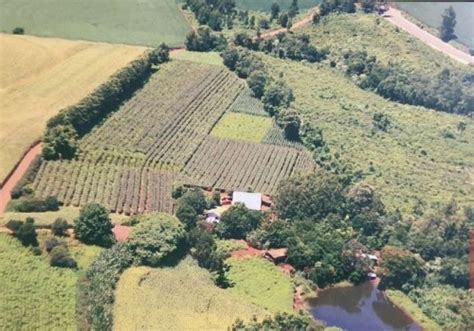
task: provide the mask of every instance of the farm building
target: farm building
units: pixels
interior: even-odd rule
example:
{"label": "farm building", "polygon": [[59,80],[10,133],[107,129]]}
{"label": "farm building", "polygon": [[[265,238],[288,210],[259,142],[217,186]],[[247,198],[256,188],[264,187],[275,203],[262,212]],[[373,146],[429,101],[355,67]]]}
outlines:
{"label": "farm building", "polygon": [[228,205],[224,205],[226,206],[220,206],[213,209],[207,211],[206,214],[206,221],[209,223],[218,223],[224,211],[225,212],[230,206]]}
{"label": "farm building", "polygon": [[264,257],[273,262],[276,264],[284,262],[286,260],[288,252],[288,249],[286,248],[280,248],[278,249],[270,249],[265,252]]}
{"label": "farm building", "polygon": [[261,193],[257,193],[241,192],[235,191],[237,192],[233,192],[232,206],[233,205],[237,204],[235,203],[240,203],[244,204],[247,208],[254,210],[261,210],[262,202],[262,195]]}

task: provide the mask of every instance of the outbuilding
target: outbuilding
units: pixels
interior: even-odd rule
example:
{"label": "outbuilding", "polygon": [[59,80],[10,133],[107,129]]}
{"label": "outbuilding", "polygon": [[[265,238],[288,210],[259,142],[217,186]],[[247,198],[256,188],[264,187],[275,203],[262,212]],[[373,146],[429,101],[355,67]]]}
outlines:
{"label": "outbuilding", "polygon": [[262,194],[260,193],[254,193],[244,192],[234,191],[233,194],[232,201],[232,205],[234,205],[238,203],[240,203],[244,204],[247,208],[260,211],[261,210],[262,202]]}
{"label": "outbuilding", "polygon": [[270,249],[266,251],[265,252],[264,257],[268,259],[276,264],[285,262],[286,259],[288,254],[288,249],[286,248],[281,248],[277,249]]}

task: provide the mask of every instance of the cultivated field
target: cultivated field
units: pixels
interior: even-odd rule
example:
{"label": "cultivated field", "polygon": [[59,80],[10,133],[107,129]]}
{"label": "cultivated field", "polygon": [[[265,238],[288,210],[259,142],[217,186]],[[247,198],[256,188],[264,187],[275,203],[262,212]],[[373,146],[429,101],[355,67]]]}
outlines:
{"label": "cultivated field", "polygon": [[[0,235],[0,275],[2,282],[0,293],[0,329],[5,330],[76,330],[76,285],[79,273],[89,266],[92,260],[99,253],[99,247],[85,246],[76,242],[69,245],[72,256],[77,260],[79,267],[78,272],[68,269],[50,267],[46,256],[35,256],[27,249],[22,246],[18,240],[6,235]],[[43,236],[39,235],[39,242]]]}
{"label": "cultivated field", "polygon": [[[249,189],[273,194],[279,181],[295,173],[308,171],[313,168],[312,159],[304,152],[296,149],[274,145],[270,146],[256,143],[248,143],[212,137],[211,133],[215,127],[218,136],[229,138],[241,138],[247,136],[248,140],[261,141],[272,126],[271,118],[231,112],[235,102],[248,92],[243,82],[224,67],[184,61],[174,61],[161,67],[151,78],[144,88],[138,92],[102,125],[97,127],[80,141],[81,156],[76,160],[43,162],[32,186],[38,197],[55,196],[66,205],[81,206],[91,202],[98,202],[115,212],[129,214],[151,211],[172,212],[171,190],[174,182],[227,189]],[[250,124],[248,117],[257,119],[258,127],[252,126],[252,136],[247,127],[227,120],[234,117],[243,118],[243,124]]]}
{"label": "cultivated field", "polygon": [[125,271],[117,285],[114,315],[114,331],[138,329],[155,330],[226,330],[238,318],[249,320],[254,316],[262,317],[268,314],[264,310],[234,295],[230,291],[221,289],[215,286],[208,271],[199,267],[193,260],[187,258],[172,268],[159,268],[155,269],[146,267],[131,268]]}
{"label": "cultivated field", "polygon": [[[286,80],[293,89],[296,98],[295,105],[303,114],[303,120],[323,129],[323,134],[333,153],[339,153],[343,159],[354,165],[354,169],[363,171],[364,180],[375,186],[390,209],[400,208],[403,212],[411,212],[420,198],[424,203],[425,209],[439,203],[447,203],[453,196],[460,205],[474,204],[474,185],[470,175],[474,168],[474,152],[472,146],[474,139],[474,121],[462,116],[432,111],[425,108],[399,104],[385,99],[358,87],[338,71],[324,67],[310,66],[295,62],[279,60],[271,57],[263,56],[264,60],[272,70],[276,78],[283,71]],[[393,126],[386,132],[374,131],[373,118],[375,111],[388,115]],[[460,132],[457,128],[460,122],[466,122],[466,130]]]}
{"label": "cultivated field", "polygon": [[263,141],[268,131],[273,127],[272,119],[268,117],[250,115],[242,113],[229,112],[223,116],[221,120],[217,124],[212,131],[211,135],[219,138],[239,140],[258,143]]}
{"label": "cultivated field", "polygon": [[63,108],[75,103],[90,93],[119,69],[143,53],[146,48],[115,45],[100,44],[72,41],[0,34],[0,183],[4,179],[31,144],[40,139],[44,131],[47,120]]}
{"label": "cultivated field", "polygon": [[102,0],[86,1],[64,0],[18,0],[12,1],[0,0],[0,31],[10,32],[17,27],[24,28],[26,34],[49,37],[58,37],[77,40],[84,40],[123,44],[143,45],[155,47],[164,42],[171,46],[176,47],[182,46],[189,28],[185,19],[179,10],[177,0]]}

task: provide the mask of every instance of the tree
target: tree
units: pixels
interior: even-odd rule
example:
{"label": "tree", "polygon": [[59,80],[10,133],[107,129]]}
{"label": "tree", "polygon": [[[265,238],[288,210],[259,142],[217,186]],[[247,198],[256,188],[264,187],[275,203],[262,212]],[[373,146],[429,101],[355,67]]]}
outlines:
{"label": "tree", "polygon": [[169,61],[169,56],[170,48],[164,43],[162,43],[159,47],[155,49],[150,52],[149,57],[151,64],[156,65]]}
{"label": "tree", "polygon": [[322,129],[308,123],[304,123],[300,131],[299,135],[305,147],[312,151],[318,150],[326,145],[323,135]]}
{"label": "tree", "polygon": [[44,138],[43,144],[44,144],[42,153],[44,158],[47,160],[68,159],[72,159],[75,155],[78,148],[77,143],[77,134],[73,127],[69,125],[59,125],[48,130]]}
{"label": "tree", "polygon": [[299,141],[299,133],[301,122],[298,114],[295,110],[291,109],[284,109],[279,115],[277,121],[278,125],[283,128],[285,136],[288,140],[293,141]]}
{"label": "tree", "polygon": [[137,263],[152,266],[157,266],[169,262],[173,262],[177,255],[181,255],[185,242],[186,231],[183,226],[176,217],[165,213],[147,214],[133,230],[128,239],[129,247],[133,251]]}
{"label": "tree", "polygon": [[68,224],[67,220],[63,219],[65,218],[58,217],[53,223],[51,229],[52,229],[52,233],[57,236],[64,236],[67,234]]}
{"label": "tree", "polygon": [[321,331],[325,329],[324,325],[308,316],[303,314],[299,315],[286,313],[278,313],[272,317],[266,317],[262,322],[253,321],[246,324],[241,320],[239,318],[232,326],[232,331],[254,331],[263,330],[308,331]]}
{"label": "tree", "polygon": [[259,99],[263,96],[268,79],[267,75],[264,71],[260,70],[256,70],[258,71],[253,71],[249,76],[247,80],[247,83],[249,87],[252,91],[254,96]]}
{"label": "tree", "polygon": [[51,250],[50,255],[50,265],[52,266],[66,268],[76,268],[77,264],[75,260],[71,257],[67,248],[63,245],[58,245]]}
{"label": "tree", "polygon": [[280,112],[282,108],[286,108],[290,106],[291,102],[293,102],[294,98],[292,90],[285,83],[280,81],[276,83],[272,83],[266,90],[262,99],[264,105],[264,109],[272,116],[276,115]]}
{"label": "tree", "polygon": [[291,18],[295,17],[299,12],[298,4],[298,0],[292,0],[292,2],[289,8],[288,15]]}
{"label": "tree", "polygon": [[208,232],[201,229],[195,228],[189,233],[189,237],[188,242],[191,248],[191,255],[198,261],[198,265],[211,271],[216,271],[221,270],[225,266],[223,258],[217,251],[217,246],[212,235]]}
{"label": "tree", "polygon": [[80,214],[78,218],[74,220],[74,232],[77,239],[87,244],[92,244],[105,247],[110,247],[115,241],[112,231],[113,226],[107,210],[102,206],[96,203],[92,203],[85,206],[80,210]]}
{"label": "tree", "polygon": [[186,191],[178,200],[177,204],[185,204],[189,206],[195,211],[197,215],[203,214],[204,210],[207,208],[207,203],[206,198],[202,190],[198,188],[194,188]]}
{"label": "tree", "polygon": [[38,246],[37,236],[34,225],[34,219],[30,218],[27,218],[25,222],[19,227],[15,235],[16,235],[17,239],[25,246]]}
{"label": "tree", "polygon": [[270,19],[273,20],[277,18],[280,12],[280,6],[275,2],[274,2],[271,7],[271,14]]}
{"label": "tree", "polygon": [[394,246],[385,246],[381,253],[381,270],[382,268],[381,284],[382,288],[391,288],[403,290],[404,292],[408,292],[415,287],[419,287],[423,284],[426,273],[424,268],[425,262],[420,257],[416,256],[410,252]]}
{"label": "tree", "polygon": [[176,213],[175,213],[177,218],[184,224],[187,230],[189,230],[195,227],[198,219],[198,215],[194,209],[194,208],[189,205],[189,204],[182,202],[177,204]]}
{"label": "tree", "polygon": [[20,27],[17,27],[13,29],[12,33],[18,35],[23,35],[25,33],[24,28]]}
{"label": "tree", "polygon": [[278,22],[282,27],[286,28],[288,24],[289,18],[287,13],[282,13],[279,18],[278,21]]}
{"label": "tree", "polygon": [[447,42],[455,38],[454,29],[457,22],[456,21],[456,14],[452,6],[451,6],[446,9],[445,10],[442,16],[442,21],[441,25],[439,29],[440,33],[440,37],[443,41]]}
{"label": "tree", "polygon": [[205,52],[213,50],[219,50],[223,49],[226,43],[225,38],[220,34],[213,33],[209,27],[205,26],[200,26],[197,31],[192,31],[188,34],[186,38],[185,45],[187,50],[194,51]]}
{"label": "tree", "polygon": [[268,19],[267,18],[263,18],[259,20],[259,28],[263,29],[266,30],[264,29],[269,29],[270,27],[270,23]]}
{"label": "tree", "polygon": [[236,204],[223,213],[220,222],[216,225],[216,230],[220,235],[221,237],[229,239],[244,239],[248,233],[257,228],[264,219],[264,215],[259,211],[248,209],[244,204]]}
{"label": "tree", "polygon": [[327,172],[323,170],[320,170],[315,173],[306,175],[293,177],[282,182],[279,187],[275,199],[276,209],[280,218],[291,220],[312,220],[316,221],[325,218],[328,214],[332,213],[336,214],[341,212],[345,203],[344,191],[345,187],[338,176]]}
{"label": "tree", "polygon": [[361,0],[360,3],[361,7],[365,13],[369,13],[373,11],[375,7],[375,0]]}

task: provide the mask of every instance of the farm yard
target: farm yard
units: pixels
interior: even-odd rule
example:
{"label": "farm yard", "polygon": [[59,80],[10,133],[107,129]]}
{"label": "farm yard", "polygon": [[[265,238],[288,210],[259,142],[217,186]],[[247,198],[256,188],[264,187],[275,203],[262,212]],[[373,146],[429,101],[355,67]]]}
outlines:
{"label": "farm yard", "polygon": [[47,120],[65,107],[77,102],[91,92],[118,70],[142,54],[146,48],[84,42],[0,34],[0,109],[0,172],[0,182],[2,182],[23,154],[34,142],[39,140],[44,132]]}
{"label": "farm yard", "polygon": [[[89,2],[70,0],[18,0],[12,1],[0,0],[0,31],[11,31],[18,26],[24,28],[26,34],[48,37],[57,37],[69,39],[125,44],[141,45],[155,47],[163,42],[173,47],[179,47],[183,46],[186,34],[190,29],[184,17],[180,11],[176,0],[133,0],[129,1],[115,0],[96,0]],[[55,12],[52,18],[51,12]]]}
{"label": "farm yard", "polygon": [[261,319],[269,313],[265,310],[244,300],[226,290],[221,289],[215,286],[208,271],[199,267],[192,259],[187,258],[171,269],[167,267],[157,269],[142,267],[128,269],[122,276],[117,286],[114,316],[114,330],[148,329],[185,330],[227,330],[234,322],[238,318],[250,320],[255,316]]}
{"label": "farm yard", "polygon": [[[249,189],[266,193],[274,193],[279,182],[293,174],[306,172],[314,168],[312,158],[303,151],[296,148],[282,146],[284,139],[270,141],[273,145],[265,145],[261,143],[274,126],[270,117],[251,115],[234,111],[242,105],[242,99],[250,100],[248,89],[234,74],[221,66],[178,60],[161,66],[149,80],[147,84],[102,124],[81,139],[79,143],[81,154],[77,160],[43,161],[32,186],[37,197],[56,196],[60,202],[68,206],[82,206],[92,202],[99,202],[113,212],[129,215],[151,211],[173,212],[172,187],[175,182],[219,189]],[[242,139],[255,142],[241,142]]]}

